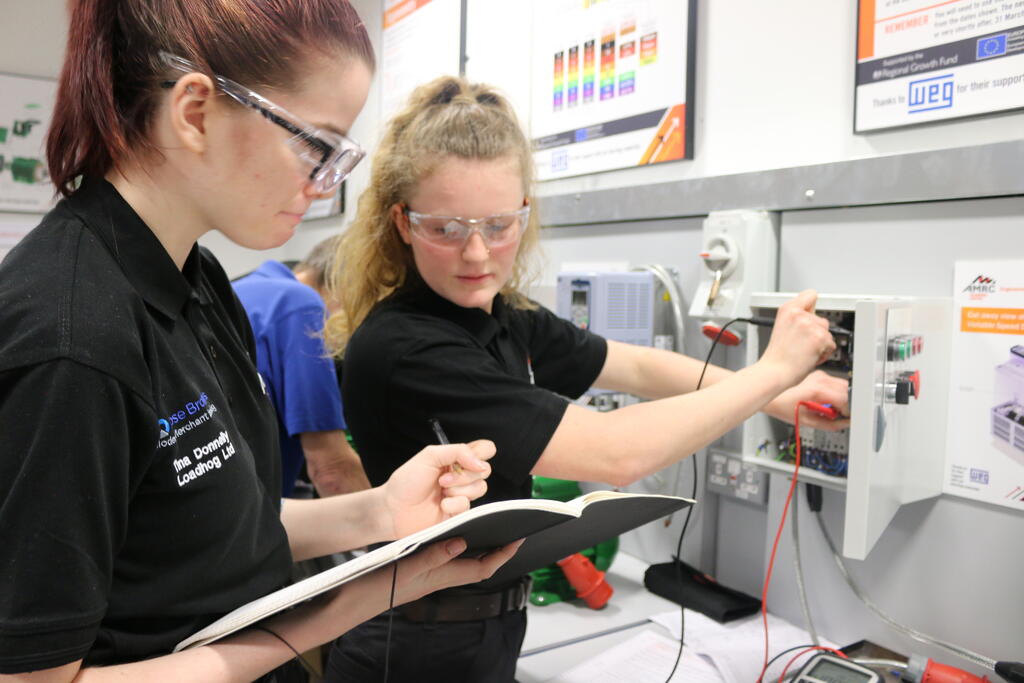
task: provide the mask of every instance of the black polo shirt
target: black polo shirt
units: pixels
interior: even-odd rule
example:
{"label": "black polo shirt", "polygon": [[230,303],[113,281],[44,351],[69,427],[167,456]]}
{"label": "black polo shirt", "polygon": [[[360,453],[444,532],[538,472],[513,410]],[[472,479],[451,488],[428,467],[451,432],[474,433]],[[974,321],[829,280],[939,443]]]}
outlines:
{"label": "black polo shirt", "polygon": [[280,469],[275,416],[253,363],[254,349],[250,327],[221,267],[209,252],[194,247],[180,272],[155,236],[108,182],[92,180],[49,213],[0,266],[0,674],[51,667],[84,658],[86,664],[112,664],[168,653],[178,641],[227,612],[286,583],[291,563],[286,537],[279,520]]}
{"label": "black polo shirt", "polygon": [[377,305],[353,335],[345,351],[345,369],[342,390],[347,423],[371,484],[382,484],[394,470],[422,448],[438,442],[428,421],[437,418],[451,442],[466,442],[486,437],[497,445],[486,495],[476,503],[531,496],[531,471],[560,423],[571,397],[578,397],[592,385],[603,367],[607,351],[605,339],[578,328],[543,308],[525,310],[509,307],[499,295],[494,302],[492,316],[481,309],[459,307],[423,285],[403,290]]}

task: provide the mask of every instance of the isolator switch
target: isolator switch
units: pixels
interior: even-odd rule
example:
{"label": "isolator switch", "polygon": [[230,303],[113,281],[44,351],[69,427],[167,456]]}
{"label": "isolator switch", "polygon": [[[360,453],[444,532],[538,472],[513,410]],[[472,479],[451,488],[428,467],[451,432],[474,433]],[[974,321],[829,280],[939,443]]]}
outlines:
{"label": "isolator switch", "polygon": [[908,381],[911,386],[911,396],[914,398],[919,399],[921,395],[921,388],[920,371],[909,371],[901,374],[899,379]]}
{"label": "isolator switch", "polygon": [[907,380],[899,380],[896,382],[895,393],[895,401],[897,404],[904,405],[909,404],[913,389],[912,383]]}
{"label": "isolator switch", "polygon": [[885,384],[886,398],[889,402],[893,402],[900,405],[905,405],[909,404],[911,398],[920,398],[920,371],[908,371],[900,374],[894,383]]}

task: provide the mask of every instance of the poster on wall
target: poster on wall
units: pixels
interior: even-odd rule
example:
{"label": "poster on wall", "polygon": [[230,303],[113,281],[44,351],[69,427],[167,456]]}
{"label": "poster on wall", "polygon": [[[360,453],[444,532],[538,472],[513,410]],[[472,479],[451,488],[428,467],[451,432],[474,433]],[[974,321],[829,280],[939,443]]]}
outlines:
{"label": "poster on wall", "polygon": [[405,106],[408,97],[414,88],[441,75],[459,75],[461,60],[460,44],[461,38],[461,0],[385,0],[384,9],[380,75],[381,81],[381,117],[385,122]]}
{"label": "poster on wall", "polygon": [[955,263],[954,290],[954,336],[952,346],[949,445],[943,489],[945,493],[1024,511],[1024,261],[966,261]]}
{"label": "poster on wall", "polygon": [[544,180],[693,158],[693,112],[696,0],[545,0],[534,4],[532,64],[533,84],[530,121],[539,180]]}
{"label": "poster on wall", "polygon": [[56,90],[56,81],[0,73],[0,211],[43,213],[54,204],[54,189],[50,181],[45,159],[45,138],[51,117]]}
{"label": "poster on wall", "polygon": [[859,12],[855,85],[854,132],[859,133],[1024,108],[1024,0],[859,0]]}

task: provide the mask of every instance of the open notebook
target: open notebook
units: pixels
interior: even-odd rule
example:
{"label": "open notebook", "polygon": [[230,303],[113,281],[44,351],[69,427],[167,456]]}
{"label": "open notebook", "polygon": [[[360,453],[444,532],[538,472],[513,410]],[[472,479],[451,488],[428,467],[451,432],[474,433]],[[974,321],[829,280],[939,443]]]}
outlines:
{"label": "open notebook", "polygon": [[423,545],[458,537],[465,538],[468,547],[463,555],[476,556],[521,538],[527,539],[514,557],[497,571],[485,584],[497,584],[547,565],[597,543],[693,504],[692,500],[672,496],[596,491],[565,502],[543,499],[527,499],[503,501],[485,504],[362,555],[352,560],[269,594],[240,607],[179,643],[175,651],[210,643],[272,615],[413,553]]}

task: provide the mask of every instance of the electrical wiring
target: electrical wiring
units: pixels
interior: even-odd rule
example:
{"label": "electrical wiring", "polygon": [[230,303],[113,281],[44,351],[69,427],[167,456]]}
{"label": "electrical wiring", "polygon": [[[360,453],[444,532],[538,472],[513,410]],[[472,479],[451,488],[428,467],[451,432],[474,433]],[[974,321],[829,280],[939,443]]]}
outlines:
{"label": "electrical wiring", "polygon": [[766,669],[786,654],[797,650],[816,647],[814,644],[801,644],[783,650],[775,655],[767,662]]}
{"label": "electrical wiring", "polygon": [[396,561],[393,566],[389,603],[388,618],[384,662],[384,670],[383,679],[384,683],[388,683],[389,676],[390,649],[392,632],[394,608],[394,601],[397,579],[397,569],[398,565]]}
{"label": "electrical wiring", "polygon": [[800,414],[801,407],[809,407],[817,405],[807,401],[802,401],[797,404],[795,411],[795,459],[793,475],[770,556],[761,598],[761,610],[765,637],[764,646],[764,664],[756,683],[761,683],[768,666],[769,638],[767,620],[767,596],[779,542],[782,534],[790,505],[798,480],[798,475],[801,461]]}
{"label": "electrical wiring", "polygon": [[799,597],[808,632],[814,645],[820,645],[820,641],[813,623],[806,588],[802,565],[799,538],[799,516],[798,512],[799,502],[799,496],[794,496],[792,500],[792,522],[790,526],[793,545],[793,560]]}
{"label": "electrical wiring", "polygon": [[[890,670],[903,670],[907,666],[906,662],[888,659],[868,658],[853,658],[849,661],[871,668]],[[807,644],[801,644],[786,649],[779,652],[768,661],[766,669],[770,669],[773,664],[785,655],[798,650],[802,650],[809,651],[814,649],[817,645]],[[843,656],[849,656],[839,653]]]}
{"label": "electrical wiring", "polygon": [[[713,340],[694,391],[699,391],[714,351],[727,328],[741,319],[737,318],[729,321],[721,327]],[[678,539],[675,555],[677,574],[681,588],[683,584],[681,562],[681,544],[691,518],[692,505],[686,509],[686,517]],[[683,652],[685,627],[685,608],[681,603],[680,608],[680,643],[675,662],[667,678],[666,683],[670,681],[678,667]],[[693,467],[693,482],[691,499],[695,499],[697,493],[698,471],[696,459],[696,452],[690,456]]]}
{"label": "electrical wiring", "polygon": [[936,646],[989,670],[995,670],[996,660],[984,656],[970,650],[937,638],[901,624],[884,612],[872,601],[867,597],[853,579],[839,553],[825,525],[821,512],[817,511],[815,516],[822,533],[842,577],[858,599],[883,621],[898,631],[905,634],[918,641],[927,644]]}
{"label": "electrical wiring", "polygon": [[675,335],[674,342],[674,350],[679,353],[683,353],[683,336],[685,331],[683,310],[681,305],[682,297],[676,280],[663,265],[656,264],[645,264],[632,269],[636,271],[646,271],[651,273],[661,282],[669,296],[672,309]]}
{"label": "electrical wiring", "polygon": [[[682,354],[684,350],[685,318],[682,305],[683,299],[677,280],[662,264],[644,264],[631,269],[635,271],[640,272],[644,271],[649,272],[661,283],[669,297],[672,312],[674,337],[673,342],[673,351]],[[682,468],[678,468],[674,482],[669,493],[674,496],[678,495],[678,490]],[[666,525],[672,521],[670,515]]]}

